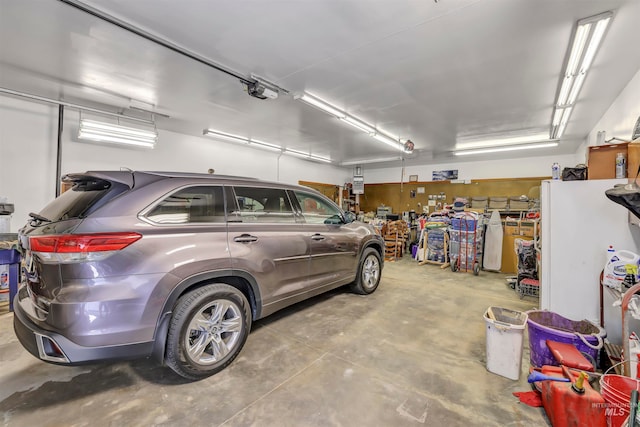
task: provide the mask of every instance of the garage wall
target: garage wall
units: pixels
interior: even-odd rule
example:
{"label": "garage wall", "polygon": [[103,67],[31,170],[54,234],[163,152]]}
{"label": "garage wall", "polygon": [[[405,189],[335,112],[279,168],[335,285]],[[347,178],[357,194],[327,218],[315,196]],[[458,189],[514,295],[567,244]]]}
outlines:
{"label": "garage wall", "polygon": [[[562,167],[577,165],[576,156],[572,155],[565,155],[542,157],[532,157],[517,159],[486,161],[434,164],[415,166],[406,166],[404,176],[404,182],[407,182],[410,175],[418,175],[418,181],[431,181],[433,171],[446,170],[458,170],[459,178],[464,180],[479,179],[535,177],[551,176],[551,167],[554,162],[558,162]],[[388,168],[378,168],[363,166],[365,183],[375,183],[400,182],[401,176],[401,167],[399,163],[396,167]]]}
{"label": "garage wall", "polygon": [[24,101],[18,101],[0,96],[0,197],[6,197],[10,203],[15,203],[15,212],[12,216],[10,231],[14,232],[25,223],[29,212],[37,211],[55,195],[57,121],[51,118],[57,116],[57,107]]}
{"label": "garage wall", "polygon": [[[219,174],[241,175],[294,184],[301,180],[342,185],[349,179],[350,170],[319,163],[311,162],[270,152],[219,141],[206,137],[190,136],[160,129],[158,146],[153,150],[137,149],[78,142],[76,138],[79,119],[78,111],[66,108],[63,136],[62,174],[100,169],[116,169],[122,167],[141,170],[174,170],[188,172],[205,172],[211,167]],[[57,126],[58,107],[28,100],[0,95],[0,197],[6,197],[16,210],[11,220],[11,231],[15,232],[25,223],[29,212],[37,212],[47,203],[55,197]]]}
{"label": "garage wall", "polygon": [[597,133],[600,131],[605,131],[607,140],[614,137],[627,140],[631,137],[633,128],[640,114],[640,69],[627,85],[595,126],[577,152],[578,157],[586,160],[587,147],[597,145]]}

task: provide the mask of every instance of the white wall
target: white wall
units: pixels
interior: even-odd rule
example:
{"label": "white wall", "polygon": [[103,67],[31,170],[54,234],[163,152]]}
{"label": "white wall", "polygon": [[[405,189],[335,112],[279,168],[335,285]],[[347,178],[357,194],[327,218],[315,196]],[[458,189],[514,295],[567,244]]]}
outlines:
{"label": "white wall", "polygon": [[[458,169],[458,178],[467,180],[476,179],[509,178],[534,177],[551,176],[551,167],[554,162],[558,162],[562,166],[574,166],[578,163],[575,155],[559,155],[561,156],[533,157],[516,159],[450,163],[432,164],[416,166],[405,166],[404,182],[408,180],[409,175],[418,175],[418,181],[431,181],[433,171]],[[401,166],[375,169],[364,164],[363,170],[366,183],[400,182]]]}
{"label": "white wall", "polygon": [[24,224],[29,212],[40,210],[55,194],[57,122],[51,118],[57,115],[57,107],[25,101],[16,101],[0,96],[0,197],[7,197],[9,202],[15,204],[15,211],[11,219],[11,231],[14,232]]}
{"label": "white wall", "polygon": [[[128,168],[136,170],[163,170],[206,173],[209,168],[215,169],[216,174],[238,175],[288,183],[296,183],[301,180],[342,185],[350,179],[351,170],[304,160],[271,152],[219,141],[206,137],[189,136],[160,129],[158,144],[154,150],[136,149],[79,142],[76,138],[79,116],[78,111],[66,108],[65,113],[62,153],[62,174],[90,170]],[[56,175],[56,156],[58,107],[23,99],[0,95],[0,197],[5,197],[16,206],[11,221],[11,232],[15,232],[25,223],[29,212],[38,212],[47,203],[55,197]]]}
{"label": "white wall", "polygon": [[640,69],[621,92],[589,134],[584,144],[580,146],[577,155],[581,158],[586,159],[587,146],[597,146],[597,133],[600,131],[605,131],[607,140],[614,137],[627,140],[631,137],[633,128],[640,114]]}

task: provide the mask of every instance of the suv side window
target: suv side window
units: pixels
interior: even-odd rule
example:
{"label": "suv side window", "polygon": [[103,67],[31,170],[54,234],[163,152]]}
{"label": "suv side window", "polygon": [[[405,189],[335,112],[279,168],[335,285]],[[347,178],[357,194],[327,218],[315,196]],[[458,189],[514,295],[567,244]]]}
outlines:
{"label": "suv side window", "polygon": [[231,221],[247,223],[295,223],[296,219],[289,199],[286,190],[269,188],[240,187],[236,186],[234,189],[236,206],[229,209],[229,217]]}
{"label": "suv side window", "polygon": [[209,223],[216,222],[225,222],[225,216],[223,190],[221,186],[194,186],[192,187],[184,188],[169,195],[159,203],[145,215],[149,220],[159,224]]}
{"label": "suv side window", "polygon": [[306,222],[310,224],[342,224],[343,222],[341,211],[321,198],[315,195],[297,191],[293,191],[296,197],[300,206],[303,215]]}

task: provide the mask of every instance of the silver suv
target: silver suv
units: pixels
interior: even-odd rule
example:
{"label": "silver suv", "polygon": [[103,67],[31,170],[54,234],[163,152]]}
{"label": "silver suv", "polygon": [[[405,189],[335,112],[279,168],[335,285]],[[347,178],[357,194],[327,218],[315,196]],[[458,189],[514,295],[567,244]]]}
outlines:
{"label": "silver suv", "polygon": [[309,188],[244,178],[201,174],[117,171],[102,171],[66,175],[63,180],[73,186],[39,212],[30,214],[31,220],[18,232],[23,259],[21,286],[15,298],[14,330],[22,345],[38,359],[59,364],[74,364],[102,360],[153,356],[187,379],[199,379],[213,374],[228,366],[239,353],[248,336],[252,322],[292,304],[349,283],[357,294],[370,294],[377,289],[382,271],[384,242],[371,226],[355,221],[329,199]]}

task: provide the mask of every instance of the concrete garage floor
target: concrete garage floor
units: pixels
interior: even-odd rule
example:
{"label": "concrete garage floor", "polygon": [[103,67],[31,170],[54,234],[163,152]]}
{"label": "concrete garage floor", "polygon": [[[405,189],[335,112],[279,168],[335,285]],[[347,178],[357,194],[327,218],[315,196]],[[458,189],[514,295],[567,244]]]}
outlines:
{"label": "concrete garage floor", "polygon": [[485,368],[485,325],[483,314],[488,306],[499,306],[522,311],[536,307],[538,300],[526,297],[521,301],[506,284],[502,274],[483,272],[477,277],[467,273],[455,273],[431,265],[419,266],[407,257],[398,262],[386,263],[381,284],[377,292],[370,296],[358,296],[341,289],[297,305],[256,323],[245,347],[236,361],[223,372],[200,382],[187,383],[167,369],[146,360],[73,367],[61,367],[38,361],[21,348],[13,333],[11,313],[0,315],[0,419],[6,426],[78,426],[101,425],[134,426],[421,426],[550,426],[542,408],[532,408],[520,403],[511,392],[531,390],[525,379],[529,352],[525,349],[521,381],[513,381],[488,372]]}

